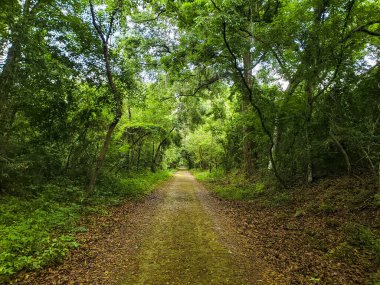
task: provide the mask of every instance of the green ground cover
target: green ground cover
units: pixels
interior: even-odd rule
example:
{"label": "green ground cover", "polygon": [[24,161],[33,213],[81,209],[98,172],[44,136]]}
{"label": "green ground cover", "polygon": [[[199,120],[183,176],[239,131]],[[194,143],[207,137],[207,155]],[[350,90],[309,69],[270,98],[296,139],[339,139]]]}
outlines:
{"label": "green ground cover", "polygon": [[0,283],[5,282],[13,275],[23,270],[35,270],[62,260],[71,248],[80,246],[75,239],[75,233],[88,230],[79,224],[80,219],[83,215],[104,213],[105,207],[122,203],[124,199],[138,199],[150,193],[158,183],[165,180],[172,174],[168,171],[160,171],[155,173],[148,172],[123,175],[109,175],[102,178],[95,192],[88,196],[82,188],[67,180],[51,183],[36,187],[30,187],[16,196],[9,195],[0,197]]}

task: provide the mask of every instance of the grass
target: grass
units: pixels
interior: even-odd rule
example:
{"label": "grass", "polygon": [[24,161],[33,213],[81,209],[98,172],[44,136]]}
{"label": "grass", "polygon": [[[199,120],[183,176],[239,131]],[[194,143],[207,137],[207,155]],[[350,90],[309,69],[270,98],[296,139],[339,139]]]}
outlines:
{"label": "grass", "polygon": [[0,197],[0,283],[6,282],[15,274],[23,270],[35,270],[62,260],[70,249],[80,246],[74,239],[75,233],[86,230],[78,224],[81,216],[91,213],[104,213],[107,206],[120,204],[125,199],[138,199],[150,193],[158,183],[167,179],[171,174],[167,171],[152,173],[148,172],[139,174],[117,175],[108,175],[101,178],[98,187],[92,195],[88,196],[82,188],[76,185],[71,181],[65,180],[43,185],[27,187],[22,195],[15,196],[9,195]]}
{"label": "grass", "polygon": [[264,205],[272,207],[285,206],[293,202],[293,194],[288,192],[274,191],[260,181],[249,181],[244,176],[237,172],[233,172],[226,174],[223,170],[219,169],[212,172],[206,171],[193,170],[192,172],[199,181],[206,183],[213,192],[222,199],[231,200],[259,200]]}
{"label": "grass", "polygon": [[198,180],[206,183],[210,186],[211,190],[215,192],[218,196],[224,199],[231,200],[248,200],[252,199],[262,192],[262,185],[257,184],[251,184],[246,181],[242,176],[237,173],[226,175],[224,171],[220,169],[218,169],[211,172],[207,171],[202,171],[196,170],[192,171],[192,172]]}
{"label": "grass", "polygon": [[[244,284],[238,278],[237,270],[231,262],[228,250],[220,242],[209,218],[196,194],[196,190],[190,180],[186,182],[181,179],[181,184],[170,188],[170,195],[165,195],[163,202],[167,207],[160,207],[153,217],[152,230],[140,247],[140,252],[135,264],[130,265],[130,272],[135,274],[126,274],[127,278],[123,284],[225,284],[227,280],[234,280],[236,284]],[[181,201],[177,202],[180,195]],[[180,203],[180,207],[176,204]]]}

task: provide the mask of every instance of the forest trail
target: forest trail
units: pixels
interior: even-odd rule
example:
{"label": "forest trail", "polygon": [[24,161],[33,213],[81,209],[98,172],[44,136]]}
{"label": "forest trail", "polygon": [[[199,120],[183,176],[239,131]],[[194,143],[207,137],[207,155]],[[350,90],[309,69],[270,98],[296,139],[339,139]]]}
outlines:
{"label": "forest trail", "polygon": [[159,203],[153,214],[145,238],[141,241],[141,246],[133,261],[126,278],[121,284],[257,284],[258,278],[252,275],[254,271],[247,274],[241,264],[241,258],[244,254],[237,252],[238,239],[220,216],[215,214],[212,199],[209,194],[194,178],[188,171],[179,171],[174,176],[158,193]]}
{"label": "forest trail", "polygon": [[255,252],[247,250],[250,243],[236,226],[236,221],[230,218],[223,207],[223,202],[212,196],[188,171],[180,170],[174,176],[164,183],[152,194],[140,202],[126,201],[123,205],[110,208],[106,215],[96,215],[83,222],[88,231],[78,234],[77,238],[81,245],[77,250],[73,250],[63,263],[37,272],[23,273],[9,284],[43,285],[48,284],[79,284],[130,285],[145,284],[149,285],[174,284],[178,285],[185,284],[267,284],[259,278],[266,279],[268,272],[262,261],[258,262]]}

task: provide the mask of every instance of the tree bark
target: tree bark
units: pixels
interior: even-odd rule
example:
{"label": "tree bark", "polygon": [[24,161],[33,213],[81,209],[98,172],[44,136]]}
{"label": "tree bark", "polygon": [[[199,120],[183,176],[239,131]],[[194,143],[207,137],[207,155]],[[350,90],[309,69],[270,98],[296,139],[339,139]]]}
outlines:
{"label": "tree bark", "polygon": [[347,153],[340,142],[339,141],[331,132],[330,135],[333,140],[341,152],[344,157],[346,163],[347,169],[347,175],[351,175],[351,171],[352,171],[351,165],[349,157]]}
{"label": "tree bark", "polygon": [[312,118],[313,108],[313,88],[311,82],[307,82],[306,85],[305,91],[306,95],[307,107],[306,130],[305,132],[306,140],[306,145],[307,167],[307,183],[311,183],[313,180],[313,171],[312,150],[312,145],[310,135],[310,131]]}
{"label": "tree bark", "polygon": [[101,168],[105,160],[108,149],[111,142],[113,132],[116,127],[119,120],[117,117],[113,122],[109,125],[107,133],[103,143],[103,145],[98,158],[96,162],[95,168],[90,178],[90,183],[89,181],[88,189],[89,191],[93,191],[95,187],[98,175]]}
{"label": "tree bark", "polygon": [[88,192],[93,192],[100,171],[104,163],[108,149],[112,139],[112,135],[122,115],[122,99],[118,91],[113,79],[113,75],[109,57],[109,50],[108,43],[110,34],[111,34],[114,18],[119,7],[118,7],[113,11],[111,16],[109,25],[109,29],[105,34],[97,22],[95,13],[93,5],[91,0],[89,0],[91,16],[93,25],[102,43],[102,47],[103,57],[108,82],[108,86],[110,91],[113,95],[114,103],[115,103],[114,110],[114,117],[113,121],[109,124],[107,132],[99,155],[97,159],[95,167],[92,172],[90,176],[90,181],[87,188]]}
{"label": "tree bark", "polygon": [[[249,178],[253,175],[254,171],[253,150],[253,144],[249,137],[250,133],[254,130],[249,126],[245,125],[243,127],[243,171],[247,178]],[[244,76],[245,80],[252,91],[253,77],[252,79],[253,73],[252,75],[253,70],[252,57],[248,50],[247,53],[243,56],[244,72]],[[249,95],[245,94],[248,92],[243,92],[242,97],[242,105],[241,109],[244,116],[251,111],[250,106]]]}
{"label": "tree bark", "polygon": [[[277,151],[278,143],[278,127],[277,118],[275,121],[275,125],[273,133],[273,147],[272,149],[273,157],[275,157]],[[269,160],[268,165],[268,169],[271,170],[273,169],[273,165],[271,160]]]}
{"label": "tree bark", "polygon": [[164,144],[169,137],[172,132],[174,131],[175,127],[174,125],[172,128],[162,141],[160,142],[158,146],[155,154],[152,160],[151,167],[151,171],[154,172],[156,171],[156,166],[158,157],[163,144]]}

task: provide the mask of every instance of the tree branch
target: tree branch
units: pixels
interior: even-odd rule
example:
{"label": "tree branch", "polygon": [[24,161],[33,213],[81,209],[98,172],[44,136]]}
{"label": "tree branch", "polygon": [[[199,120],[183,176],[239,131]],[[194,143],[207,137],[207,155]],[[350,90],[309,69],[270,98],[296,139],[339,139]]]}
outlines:
{"label": "tree branch", "polygon": [[121,1],[118,1],[117,7],[112,11],[110,19],[109,24],[108,30],[106,36],[106,41],[108,42],[110,36],[113,28],[113,23],[114,25],[115,18],[117,14],[120,10],[121,5]]}
{"label": "tree branch", "polygon": [[253,92],[244,76],[243,71],[239,68],[238,64],[238,60],[229,43],[227,37],[227,25],[225,21],[223,23],[223,39],[226,47],[233,59],[235,68],[237,71],[242,81],[244,86],[247,90],[249,101],[252,106],[256,112],[259,118],[262,129],[269,139],[270,143],[268,150],[268,154],[272,165],[275,176],[279,183],[285,188],[287,188],[286,185],[281,177],[278,172],[276,163],[273,156],[273,151],[274,143],[272,135],[265,123],[263,114],[261,110],[258,105],[254,102],[253,97]]}
{"label": "tree branch", "polygon": [[[227,72],[221,75],[217,75],[203,82],[198,84],[198,85],[191,94],[179,94],[178,97],[197,97],[196,94],[202,90],[209,87],[209,86],[218,81],[226,77],[231,74]],[[172,97],[165,97],[161,100],[163,101],[168,100],[174,98]]]}
{"label": "tree branch", "polygon": [[101,40],[103,45],[107,43],[106,38],[105,39],[104,34],[101,28],[97,22],[93,4],[92,1],[93,0],[89,0],[90,10],[92,18],[92,23],[96,30]]}
{"label": "tree branch", "polygon": [[347,36],[343,38],[342,42],[344,42],[348,40],[350,38],[356,33],[361,32],[374,36],[380,36],[380,33],[368,30],[367,28],[372,25],[376,24],[380,24],[380,20],[375,20],[367,23],[352,30]]}
{"label": "tree branch", "polygon": [[222,11],[216,4],[213,0],[210,0],[212,3],[215,9],[219,11],[219,12],[223,12]]}
{"label": "tree branch", "polygon": [[136,20],[133,21],[138,24],[143,23],[149,22],[156,21],[159,19],[162,14],[166,12],[166,9],[161,9],[163,10],[160,10],[156,16],[156,17],[148,19]]}

